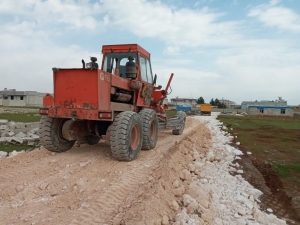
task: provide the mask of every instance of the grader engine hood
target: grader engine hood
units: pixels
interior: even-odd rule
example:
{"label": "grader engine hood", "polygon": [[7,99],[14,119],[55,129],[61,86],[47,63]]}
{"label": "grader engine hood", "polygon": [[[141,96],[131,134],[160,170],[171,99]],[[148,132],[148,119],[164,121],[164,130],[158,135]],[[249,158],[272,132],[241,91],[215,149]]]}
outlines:
{"label": "grader engine hood", "polygon": [[110,97],[111,83],[111,74],[101,70],[72,69],[59,69],[55,68],[53,73],[54,79],[54,94],[53,103],[49,106],[49,100],[45,101],[50,97],[45,97],[44,101],[44,106],[53,107],[50,111],[50,116],[73,118],[71,117],[81,118],[98,119],[98,112],[101,111],[105,112],[107,111],[111,111]]}
{"label": "grader engine hood", "polygon": [[100,70],[93,70],[71,69],[60,69],[59,71],[54,73],[54,104],[56,107],[65,108],[90,109],[110,110],[110,85],[111,87],[110,78],[110,74],[106,73]]}

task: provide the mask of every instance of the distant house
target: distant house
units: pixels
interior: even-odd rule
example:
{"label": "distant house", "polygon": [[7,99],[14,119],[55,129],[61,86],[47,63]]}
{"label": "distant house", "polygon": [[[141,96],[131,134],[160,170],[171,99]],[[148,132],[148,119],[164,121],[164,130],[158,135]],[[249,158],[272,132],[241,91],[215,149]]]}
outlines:
{"label": "distant house", "polygon": [[294,106],[294,112],[296,113],[300,113],[300,105],[298,106]]}
{"label": "distant house", "polygon": [[245,111],[250,115],[260,115],[277,116],[288,116],[293,117],[294,109],[292,106],[248,106],[247,110]]}
{"label": "distant house", "polygon": [[197,103],[197,99],[189,98],[172,98],[171,100],[171,104],[178,105],[196,105]]}
{"label": "distant house", "polygon": [[298,106],[294,106],[294,113],[300,115],[300,105]]}
{"label": "distant house", "polygon": [[0,101],[0,105],[5,106],[21,106],[19,107],[26,106],[38,106],[36,107],[42,106],[43,102],[43,97],[47,94],[45,93],[41,93],[34,91],[16,91],[16,89],[8,89],[10,90],[6,90],[0,91],[0,96],[2,96],[2,101]]}
{"label": "distant house", "polygon": [[219,102],[224,104],[226,107],[227,108],[231,108],[232,110],[235,106],[237,104],[233,101],[228,100],[224,99],[219,99]]}

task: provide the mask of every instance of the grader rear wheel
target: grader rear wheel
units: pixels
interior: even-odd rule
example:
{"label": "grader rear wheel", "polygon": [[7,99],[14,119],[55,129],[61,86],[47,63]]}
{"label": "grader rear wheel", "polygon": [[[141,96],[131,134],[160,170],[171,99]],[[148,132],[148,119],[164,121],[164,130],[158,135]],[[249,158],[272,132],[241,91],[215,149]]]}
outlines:
{"label": "grader rear wheel", "polygon": [[139,114],[140,115],[142,120],[143,134],[143,140],[142,149],[144,150],[148,150],[153,149],[156,145],[158,137],[158,120],[157,115],[155,111],[151,109],[144,109],[140,111]]}
{"label": "grader rear wheel", "polygon": [[110,141],[111,133],[112,125],[110,125],[107,130],[106,132],[105,139],[106,144],[110,145]]}
{"label": "grader rear wheel", "polygon": [[142,123],[139,114],[129,111],[125,111],[127,112],[122,112],[118,114],[113,123],[111,128],[110,139],[111,151],[114,158],[120,161],[131,161],[137,158],[137,157],[140,152],[142,145]]}
{"label": "grader rear wheel", "polygon": [[57,152],[64,152],[72,148],[75,142],[76,141],[69,141],[62,137],[62,130],[63,124],[68,120],[59,118],[53,118],[45,116],[43,116],[40,122],[39,129],[40,142],[42,146],[44,146],[47,150]]}

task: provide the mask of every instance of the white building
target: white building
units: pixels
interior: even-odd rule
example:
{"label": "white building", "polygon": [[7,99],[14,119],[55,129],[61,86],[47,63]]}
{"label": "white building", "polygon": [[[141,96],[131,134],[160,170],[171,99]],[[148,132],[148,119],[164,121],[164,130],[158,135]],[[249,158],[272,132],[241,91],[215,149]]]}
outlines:
{"label": "white building", "polygon": [[197,103],[197,99],[189,98],[180,98],[176,97],[178,98],[173,98],[171,99],[171,103],[174,105],[196,105]]}
{"label": "white building", "polygon": [[9,89],[11,90],[6,90],[0,91],[0,105],[5,106],[21,106],[19,107],[26,106],[35,106],[37,107],[42,106],[43,102],[43,97],[47,94],[45,93],[41,93],[34,91],[16,91],[16,89]]}
{"label": "white building", "polygon": [[219,99],[219,102],[224,104],[226,107],[227,108],[235,108],[233,107],[237,104],[233,101],[232,101],[224,99]]}
{"label": "white building", "polygon": [[248,114],[251,115],[270,116],[288,116],[293,117],[294,110],[292,106],[248,106],[247,111]]}

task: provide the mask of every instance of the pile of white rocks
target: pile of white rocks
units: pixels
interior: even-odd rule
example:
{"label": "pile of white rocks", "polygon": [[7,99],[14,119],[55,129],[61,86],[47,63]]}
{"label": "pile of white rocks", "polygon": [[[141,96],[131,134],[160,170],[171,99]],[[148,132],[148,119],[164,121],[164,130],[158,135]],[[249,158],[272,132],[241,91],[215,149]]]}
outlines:
{"label": "pile of white rocks", "polygon": [[8,120],[0,120],[0,143],[5,143],[22,144],[26,144],[30,146],[35,145],[39,142],[39,137],[37,134],[38,132],[39,122],[28,123],[14,122],[8,122]]}
{"label": "pile of white rocks", "polygon": [[0,151],[0,158],[13,157],[21,153],[25,153],[25,150],[20,151],[12,150],[14,151],[7,153],[9,152]]}
{"label": "pile of white rocks", "polygon": [[[257,225],[261,224],[276,225],[282,225],[287,223],[283,220],[279,220],[272,212],[272,208],[262,212],[259,205],[262,192],[252,186],[239,175],[244,172],[238,163],[231,163],[235,159],[242,159],[237,155],[242,155],[242,152],[229,145],[233,138],[225,131],[221,129],[223,125],[214,116],[204,119],[208,121],[207,126],[211,129],[213,140],[213,147],[205,154],[200,154],[196,151],[192,151],[193,157],[195,161],[189,165],[187,171],[192,180],[182,199],[184,207],[176,216],[174,225],[200,225],[204,224],[227,225]],[[231,175],[232,172],[238,175]],[[203,116],[198,118],[202,120]]]}

